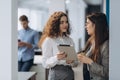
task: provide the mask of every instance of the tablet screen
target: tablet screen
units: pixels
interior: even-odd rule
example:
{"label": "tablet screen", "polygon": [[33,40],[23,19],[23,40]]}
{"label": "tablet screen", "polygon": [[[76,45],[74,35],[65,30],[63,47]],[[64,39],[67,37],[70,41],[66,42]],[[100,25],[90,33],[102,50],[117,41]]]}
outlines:
{"label": "tablet screen", "polygon": [[70,46],[66,45],[68,46],[63,45],[59,45],[58,48],[59,51],[61,52],[65,52],[65,54],[67,54],[66,60],[77,60],[77,54],[74,48],[75,47],[68,45]]}

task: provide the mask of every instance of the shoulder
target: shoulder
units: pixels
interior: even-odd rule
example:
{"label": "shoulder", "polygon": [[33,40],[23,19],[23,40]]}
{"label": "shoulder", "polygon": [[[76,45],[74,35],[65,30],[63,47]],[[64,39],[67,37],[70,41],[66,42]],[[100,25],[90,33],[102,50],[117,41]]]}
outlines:
{"label": "shoulder", "polygon": [[65,39],[72,41],[74,40],[69,36],[65,36]]}
{"label": "shoulder", "polygon": [[72,38],[68,36],[68,39],[73,40]]}
{"label": "shoulder", "polygon": [[17,31],[19,32],[17,33],[23,33],[23,29],[21,29]]}
{"label": "shoulder", "polygon": [[109,47],[109,40],[107,40],[101,45],[101,49],[102,47],[103,49],[107,47]]}
{"label": "shoulder", "polygon": [[49,42],[51,42],[53,39],[49,37],[46,37],[44,41]]}
{"label": "shoulder", "polygon": [[35,30],[30,28],[30,32],[33,32],[34,34],[38,34],[39,32]]}
{"label": "shoulder", "polygon": [[46,37],[45,40],[44,40],[42,45],[51,45],[53,43],[53,39],[49,37]]}
{"label": "shoulder", "polygon": [[100,49],[101,53],[104,52],[108,52],[109,50],[109,40],[107,40],[101,45]]}
{"label": "shoulder", "polygon": [[70,42],[70,44],[74,46],[74,42],[72,38],[68,36],[66,37],[68,42]]}
{"label": "shoulder", "polygon": [[30,31],[35,32],[37,31],[31,28],[29,28]]}

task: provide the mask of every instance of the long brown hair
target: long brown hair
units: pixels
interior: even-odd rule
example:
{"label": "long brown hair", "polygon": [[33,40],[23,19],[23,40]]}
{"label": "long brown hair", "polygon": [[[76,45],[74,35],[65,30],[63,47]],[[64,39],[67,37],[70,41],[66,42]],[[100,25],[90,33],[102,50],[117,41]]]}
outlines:
{"label": "long brown hair", "polygon": [[[95,24],[95,38],[94,36],[95,40],[95,48],[93,49],[91,59],[92,57],[93,61],[97,62],[98,57],[99,59],[100,53],[100,47],[105,41],[109,39],[108,25],[106,15],[103,13],[93,13],[89,15],[88,14],[87,19],[88,19],[93,23]],[[91,45],[91,37],[90,37],[87,42],[85,49],[85,51],[88,47],[89,46]]]}
{"label": "long brown hair", "polygon": [[[60,36],[60,21],[61,17],[66,16],[67,18],[68,21],[68,16],[63,12],[61,11],[57,11],[59,12],[55,12],[52,14],[47,22],[47,23],[44,28],[41,38],[38,44],[40,48],[42,44],[46,37],[49,37],[54,38]],[[70,27],[69,20],[68,23],[68,27],[67,32],[62,35],[66,36],[70,34]]]}

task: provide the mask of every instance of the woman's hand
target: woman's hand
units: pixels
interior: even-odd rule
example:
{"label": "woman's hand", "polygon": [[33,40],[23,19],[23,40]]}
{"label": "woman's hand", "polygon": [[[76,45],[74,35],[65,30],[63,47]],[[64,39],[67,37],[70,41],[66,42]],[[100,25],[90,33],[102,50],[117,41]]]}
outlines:
{"label": "woman's hand", "polygon": [[94,61],[90,58],[84,55],[80,54],[78,54],[78,60],[83,63],[90,64]]}
{"label": "woman's hand", "polygon": [[61,60],[67,57],[67,55],[63,52],[61,52],[57,54],[58,61],[59,60]]}

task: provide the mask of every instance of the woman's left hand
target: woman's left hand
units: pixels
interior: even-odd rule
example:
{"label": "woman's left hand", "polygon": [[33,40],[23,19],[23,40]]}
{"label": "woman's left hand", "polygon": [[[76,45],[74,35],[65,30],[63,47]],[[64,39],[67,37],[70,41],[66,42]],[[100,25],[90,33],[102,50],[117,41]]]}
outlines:
{"label": "woman's left hand", "polygon": [[92,59],[84,55],[80,54],[78,54],[78,58],[80,62],[88,64],[90,64],[94,61]]}

